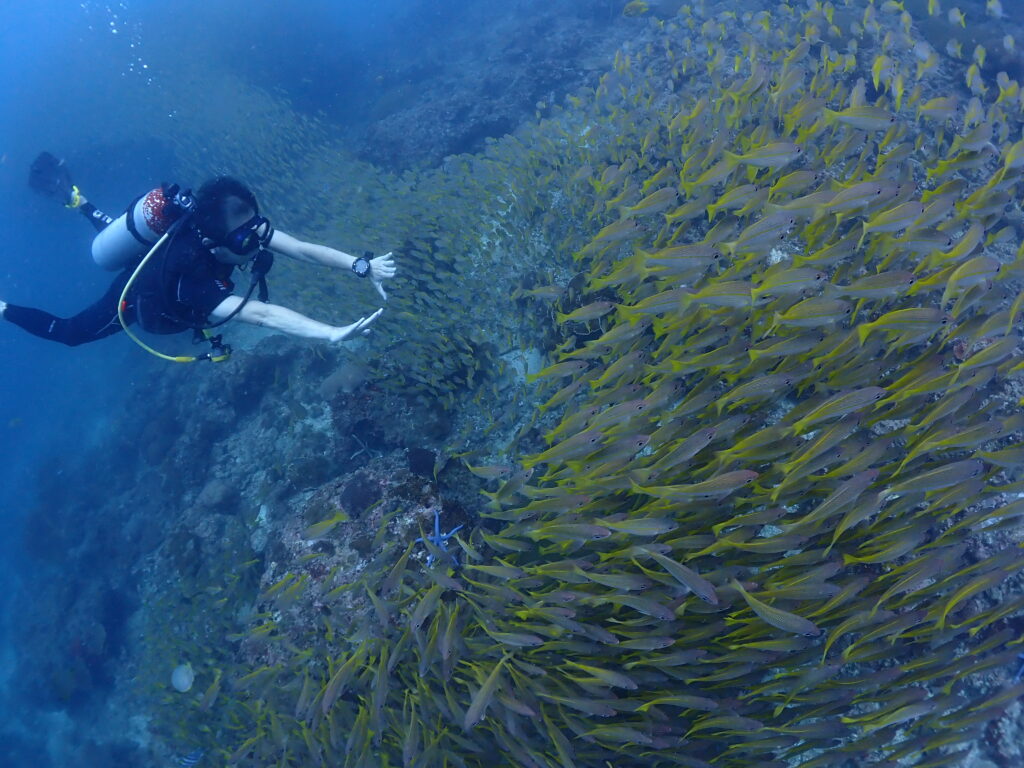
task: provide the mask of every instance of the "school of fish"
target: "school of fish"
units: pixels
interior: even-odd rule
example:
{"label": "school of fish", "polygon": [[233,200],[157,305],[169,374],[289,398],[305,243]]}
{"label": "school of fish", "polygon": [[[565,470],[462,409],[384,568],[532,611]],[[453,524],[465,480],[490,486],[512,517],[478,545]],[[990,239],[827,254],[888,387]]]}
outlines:
{"label": "school of fish", "polygon": [[[488,487],[476,527],[391,548],[357,583],[323,587],[322,601],[343,593],[365,594],[367,613],[300,649],[268,609],[249,630],[269,647],[266,666],[242,671],[196,700],[197,713],[223,712],[218,739],[207,748],[239,766],[715,766],[953,765],[1024,690],[1014,678],[1019,640],[1009,621],[1024,609],[1016,529],[1024,512],[1020,328],[1024,275],[1019,215],[1024,149],[1021,93],[1007,73],[989,74],[984,50],[963,61],[941,56],[916,33],[919,18],[946,15],[951,26],[970,25],[970,16],[931,0],[918,18],[898,1],[833,3],[811,0],[731,12],[692,2],[668,20],[649,17],[647,3],[630,2],[623,12],[644,24],[643,43],[621,52],[598,86],[461,166],[506,203],[508,236],[540,236],[552,244],[548,267],[512,295],[546,344],[547,364],[527,378],[538,405],[498,461],[469,467]],[[429,353],[394,386],[421,385],[454,405],[457,385],[476,392],[497,364],[464,329],[427,341],[450,308],[437,297],[470,267],[440,261],[416,267],[423,290],[407,310],[427,319],[421,330],[404,328],[404,343],[458,351],[460,376],[451,381],[431,372]],[[291,573],[260,596],[280,613],[319,585]],[[308,529],[308,538],[328,535],[338,518]],[[497,389],[483,390],[493,409],[503,409]]]}

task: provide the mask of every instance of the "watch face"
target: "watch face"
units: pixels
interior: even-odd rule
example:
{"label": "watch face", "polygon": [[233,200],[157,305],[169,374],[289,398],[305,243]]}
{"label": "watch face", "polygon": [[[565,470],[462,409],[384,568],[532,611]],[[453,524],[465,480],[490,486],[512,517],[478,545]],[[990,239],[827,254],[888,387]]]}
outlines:
{"label": "watch face", "polygon": [[370,266],[369,261],[364,258],[359,258],[354,261],[352,267],[358,276],[364,276],[368,273]]}

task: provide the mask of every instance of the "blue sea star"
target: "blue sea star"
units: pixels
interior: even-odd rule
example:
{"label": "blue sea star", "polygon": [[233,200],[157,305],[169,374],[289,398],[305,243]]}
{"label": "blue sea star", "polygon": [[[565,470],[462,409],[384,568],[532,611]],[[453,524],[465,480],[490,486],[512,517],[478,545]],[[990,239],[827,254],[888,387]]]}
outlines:
{"label": "blue sea star", "polygon": [[[458,561],[455,555],[448,550],[447,545],[447,541],[458,531],[463,527],[462,523],[446,533],[441,533],[440,520],[440,508],[434,508],[434,527],[433,534],[425,538],[450,557],[455,568],[459,567]],[[426,561],[428,567],[433,565],[434,558],[433,554],[428,554]],[[424,537],[418,537],[415,542],[424,542]]]}

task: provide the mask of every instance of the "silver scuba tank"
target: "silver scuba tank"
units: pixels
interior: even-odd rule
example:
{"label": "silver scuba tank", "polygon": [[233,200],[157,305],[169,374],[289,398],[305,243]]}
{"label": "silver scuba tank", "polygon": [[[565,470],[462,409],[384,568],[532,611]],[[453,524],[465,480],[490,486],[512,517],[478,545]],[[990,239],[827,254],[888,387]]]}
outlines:
{"label": "silver scuba tank", "polygon": [[124,268],[136,261],[148,251],[182,213],[182,209],[176,202],[176,186],[166,191],[162,188],[156,188],[135,200],[123,214],[97,234],[92,243],[92,256],[97,265],[109,271],[116,271]]}

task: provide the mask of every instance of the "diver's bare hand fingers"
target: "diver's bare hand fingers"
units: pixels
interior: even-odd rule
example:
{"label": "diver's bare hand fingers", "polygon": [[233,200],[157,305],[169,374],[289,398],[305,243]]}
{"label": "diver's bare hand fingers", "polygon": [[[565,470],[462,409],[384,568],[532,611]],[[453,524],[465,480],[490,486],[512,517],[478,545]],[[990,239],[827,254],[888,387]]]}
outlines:
{"label": "diver's bare hand fingers", "polygon": [[383,311],[383,306],[371,315],[361,318],[356,322],[354,330],[363,330],[378,318]]}

